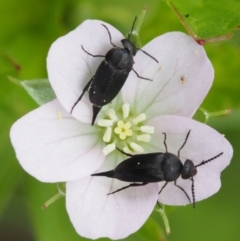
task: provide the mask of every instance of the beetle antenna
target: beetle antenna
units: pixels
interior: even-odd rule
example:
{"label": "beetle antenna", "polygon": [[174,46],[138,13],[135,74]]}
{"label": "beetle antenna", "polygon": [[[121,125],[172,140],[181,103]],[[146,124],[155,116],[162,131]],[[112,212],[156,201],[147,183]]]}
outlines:
{"label": "beetle antenna", "polygon": [[192,192],[193,204],[193,208],[195,208],[195,201],[196,203],[195,196],[195,192],[194,185],[194,181],[193,177],[190,177],[190,179],[192,182],[192,187],[191,185]]}
{"label": "beetle antenna", "polygon": [[166,142],[166,133],[162,133],[164,136],[164,141],[163,141],[165,148],[166,152],[168,152]]}
{"label": "beetle antenna", "polygon": [[106,28],[108,27],[103,24],[102,25],[104,27],[105,27],[108,33],[111,45],[114,47],[118,47],[113,43],[112,42],[111,33],[110,32],[108,28]]}
{"label": "beetle antenna", "polygon": [[198,167],[212,161],[213,160],[217,158],[223,154],[223,152],[222,152],[217,155],[205,161],[203,161],[199,164],[194,167]]}
{"label": "beetle antenna", "polygon": [[82,48],[84,52],[93,57],[106,57],[103,55],[94,55],[90,53],[84,49],[83,45],[81,45]]}
{"label": "beetle antenna", "polygon": [[178,152],[178,159],[180,156],[180,150],[184,147],[186,143],[188,138],[191,131],[190,129],[187,134],[183,144],[182,145],[179,149]]}
{"label": "beetle antenna", "polygon": [[130,33],[128,35],[128,39],[129,41],[132,34],[134,28],[137,18],[136,16],[135,16],[132,26]]}
{"label": "beetle antenna", "polygon": [[136,48],[136,49],[141,51],[151,58],[158,63],[159,63],[159,61],[151,55],[145,51],[140,48]]}
{"label": "beetle antenna", "polygon": [[[137,48],[136,49],[141,51],[151,58],[158,63],[159,63],[158,60],[148,53],[140,48],[135,47]],[[130,33],[128,35],[128,40],[130,40],[130,38],[133,32],[134,28],[137,18],[135,15],[135,19],[134,19],[132,27]]]}

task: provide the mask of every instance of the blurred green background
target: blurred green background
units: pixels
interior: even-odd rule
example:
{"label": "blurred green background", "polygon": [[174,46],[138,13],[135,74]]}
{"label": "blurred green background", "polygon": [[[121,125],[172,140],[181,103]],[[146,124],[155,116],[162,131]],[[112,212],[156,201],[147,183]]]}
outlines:
{"label": "blurred green background", "polygon": [[[80,0],[53,0],[49,1],[45,0],[0,0],[0,118],[1,122],[0,143],[0,241],[51,241],[55,240],[62,241],[68,240],[75,241],[87,240],[77,235],[67,216],[64,199],[60,200],[45,210],[40,209],[43,203],[56,193],[56,185],[40,183],[23,171],[17,161],[9,139],[9,131],[12,124],[20,117],[38,106],[20,86],[14,84],[8,80],[7,76],[12,76],[24,80],[29,79],[46,78],[46,55],[51,44],[55,39],[73,29],[86,19],[99,19],[109,22],[125,34],[129,31],[134,16],[140,13],[142,7],[147,6],[148,10],[141,32],[141,40],[143,44],[149,41],[156,36],[171,31],[186,31],[177,16],[165,2],[152,0],[145,1],[141,0],[135,1],[117,0],[113,1],[101,0],[96,1]],[[147,241],[172,240],[197,241],[205,240],[232,241],[239,240],[240,220],[240,182],[239,178],[240,162],[240,47],[240,35],[239,31],[234,31],[233,37],[226,41],[207,44],[205,48],[215,68],[215,80],[212,88],[202,106],[209,112],[226,109],[232,109],[232,115],[211,119],[208,124],[212,126],[225,135],[232,144],[234,149],[234,156],[230,166],[222,173],[222,187],[219,193],[208,199],[198,203],[195,211],[190,204],[185,207],[166,207],[171,227],[171,234],[165,237],[163,223],[159,214],[155,211],[140,231],[124,240],[130,241],[141,240]],[[195,2],[196,6],[192,6],[189,0],[182,0],[179,5],[184,14],[190,14],[196,26],[202,26],[201,31],[209,26],[210,36],[212,26],[225,28],[222,33],[228,33],[232,28],[240,26],[239,16],[235,13],[240,9],[237,0],[218,1],[216,6],[207,5],[214,0],[208,1],[199,0]],[[205,19],[201,12],[208,13],[207,9],[211,9]],[[198,25],[198,18],[202,25]],[[226,16],[220,15],[224,13],[228,14]]]}

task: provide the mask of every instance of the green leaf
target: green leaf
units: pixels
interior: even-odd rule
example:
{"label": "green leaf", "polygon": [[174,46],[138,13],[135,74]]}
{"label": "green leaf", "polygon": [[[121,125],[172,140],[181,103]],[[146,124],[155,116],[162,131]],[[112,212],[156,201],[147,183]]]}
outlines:
{"label": "green leaf", "polygon": [[0,141],[1,151],[0,158],[1,162],[0,177],[1,188],[0,189],[0,215],[8,203],[15,191],[18,186],[20,181],[22,177],[23,172],[21,170],[20,166],[17,161],[16,162],[15,155],[13,149],[11,149],[7,148],[12,144],[10,144],[9,135],[10,124],[12,120],[12,118],[7,111],[3,111],[1,114],[2,121],[1,125],[2,131],[1,129]]}
{"label": "green leaf", "polygon": [[171,1],[167,1],[168,3],[173,9],[177,14],[184,25],[193,37],[198,40],[207,40],[204,42],[211,42],[220,40],[228,38],[232,36],[232,31],[238,28],[240,24],[240,1],[236,0],[224,0],[220,1],[212,0],[198,0],[194,1],[188,0],[173,0]]}
{"label": "green leaf", "polygon": [[29,80],[25,80],[21,81],[16,79],[12,77],[9,77],[10,80],[17,84],[20,84],[28,93],[39,105],[42,105],[56,98],[55,94],[48,80],[49,79],[41,79]]}
{"label": "green leaf", "polygon": [[[0,92],[1,99],[0,104],[1,127],[0,142],[0,158],[1,162],[0,175],[0,218],[2,214],[8,203],[14,194],[18,186],[21,181],[23,173],[22,169],[19,164],[15,157],[15,153],[13,148],[11,144],[9,134],[11,126],[16,119],[16,112],[11,110],[9,107],[9,103],[15,103],[15,99],[17,99],[19,104],[19,100],[18,95],[12,92],[12,86],[9,82],[5,82],[7,83],[1,85]],[[21,101],[20,107],[18,106],[19,111],[24,107],[24,103],[23,105]]]}
{"label": "green leaf", "polygon": [[86,239],[80,237],[76,232],[70,221],[66,211],[65,204],[65,198],[62,198],[47,208],[42,210],[41,206],[52,196],[56,193],[56,184],[45,184],[33,179],[28,176],[25,183],[25,197],[28,202],[27,204],[31,214],[31,223],[33,224],[34,230],[35,240],[40,241],[54,241],[52,240],[64,241],[68,240],[75,241],[82,241]]}

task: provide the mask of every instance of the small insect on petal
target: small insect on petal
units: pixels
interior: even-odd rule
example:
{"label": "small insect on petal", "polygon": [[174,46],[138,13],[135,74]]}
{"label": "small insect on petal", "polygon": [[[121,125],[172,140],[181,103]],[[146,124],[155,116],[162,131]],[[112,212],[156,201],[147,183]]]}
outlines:
{"label": "small insect on petal", "polygon": [[[126,189],[132,187],[144,186],[150,183],[165,181],[158,194],[162,192],[169,182],[174,182],[175,187],[182,191],[189,202],[193,204],[194,209],[196,200],[195,195],[194,176],[197,175],[197,168],[208,163],[213,161],[218,158],[224,154],[223,152],[218,153],[214,156],[195,165],[192,160],[188,159],[183,164],[180,159],[180,152],[186,144],[190,134],[191,130],[189,130],[183,142],[180,146],[178,150],[178,155],[168,152],[167,143],[166,144],[167,137],[167,133],[161,133],[164,135],[164,139],[163,143],[165,147],[165,153],[159,152],[143,154],[132,155],[131,153],[125,151],[129,151],[127,147],[124,147],[124,151],[119,150],[123,154],[131,157],[129,158],[119,164],[115,169],[105,172],[92,174],[92,176],[104,176],[112,178],[116,178],[122,181],[131,182],[130,184],[114,191],[108,194],[109,195]],[[191,200],[185,189],[177,184],[177,179],[178,181],[180,175],[183,180],[189,179],[192,183],[191,188],[192,196]],[[140,146],[133,142],[130,145],[133,150],[137,152],[141,152],[142,151]]]}
{"label": "small insect on petal", "polygon": [[[95,120],[99,112],[103,106],[111,102],[116,96],[122,88],[127,79],[129,74],[132,69],[139,79],[151,80],[150,79],[140,76],[133,68],[134,61],[133,57],[137,54],[137,50],[141,50],[145,54],[156,62],[159,62],[153,57],[145,51],[136,47],[133,42],[131,42],[130,38],[133,32],[133,29],[137,18],[135,18],[132,27],[131,31],[127,39],[122,39],[121,41],[124,48],[117,47],[112,41],[112,37],[110,32],[107,26],[103,24],[102,25],[106,30],[108,34],[110,43],[114,47],[108,51],[105,55],[95,55],[88,52],[82,45],[82,50],[87,54],[93,57],[98,57],[105,58],[101,63],[96,71],[95,75],[89,80],[83,89],[82,93],[73,105],[71,109],[71,114],[75,107],[82,98],[85,92],[89,90],[89,97],[90,101],[93,105],[92,125],[94,125]],[[114,65],[111,63],[115,63]]]}

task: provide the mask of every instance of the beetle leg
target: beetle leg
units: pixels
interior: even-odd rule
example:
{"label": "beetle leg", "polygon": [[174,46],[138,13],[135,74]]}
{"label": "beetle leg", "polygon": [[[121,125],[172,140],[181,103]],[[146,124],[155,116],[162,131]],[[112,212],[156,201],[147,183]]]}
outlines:
{"label": "beetle leg", "polygon": [[93,57],[106,57],[103,55],[94,55],[85,50],[83,46],[81,45],[82,48],[84,52],[85,52],[89,55]]}
{"label": "beetle leg", "polygon": [[134,71],[138,78],[146,80],[153,81],[151,79],[140,76],[132,67],[133,72]]}
{"label": "beetle leg", "polygon": [[176,179],[174,182],[174,185],[184,192],[188,199],[191,204],[191,202],[190,198],[184,189],[178,185],[177,184],[176,182],[178,181]]}
{"label": "beetle leg", "polygon": [[162,187],[160,191],[157,193],[160,194],[161,193],[164,188],[165,188],[168,183],[167,181]]}
{"label": "beetle leg", "polygon": [[184,142],[180,148],[179,147],[178,154],[178,158],[180,158],[180,150],[184,147],[186,143],[188,138],[191,131],[192,130],[189,130],[184,141]]}
{"label": "beetle leg", "polygon": [[157,201],[157,206],[158,204],[159,208],[163,209],[163,207],[159,201]]}
{"label": "beetle leg", "polygon": [[109,193],[106,195],[110,195],[115,193],[121,191],[130,187],[143,186],[149,184],[146,182],[144,182],[139,184],[137,183],[132,183],[129,185],[116,190],[116,191]]}
{"label": "beetle leg", "polygon": [[116,45],[112,43],[112,40],[110,32],[108,28],[103,24],[101,25],[104,27],[105,27],[108,33],[111,45],[114,47],[118,47]]}
{"label": "beetle leg", "polygon": [[127,153],[123,151],[117,147],[116,148],[117,150],[121,152],[121,153],[126,155],[127,156],[131,156],[129,157],[133,156],[134,156],[134,155]]}
{"label": "beetle leg", "polygon": [[165,152],[168,152],[166,142],[166,133],[163,132],[162,134],[164,135],[164,141],[163,141],[165,148]]}
{"label": "beetle leg", "polygon": [[82,93],[75,103],[74,104],[72,108],[70,113],[72,113],[73,110],[77,104],[82,98],[84,94],[89,88],[89,87],[91,84],[93,80],[94,76],[92,78],[87,84],[84,88]]}

